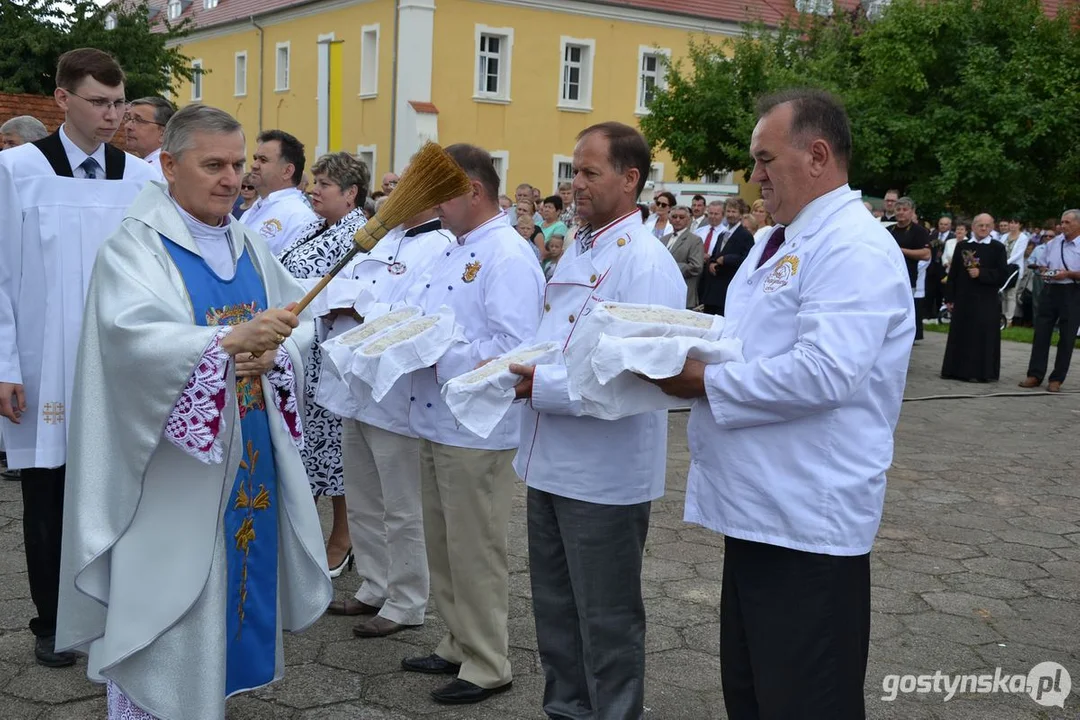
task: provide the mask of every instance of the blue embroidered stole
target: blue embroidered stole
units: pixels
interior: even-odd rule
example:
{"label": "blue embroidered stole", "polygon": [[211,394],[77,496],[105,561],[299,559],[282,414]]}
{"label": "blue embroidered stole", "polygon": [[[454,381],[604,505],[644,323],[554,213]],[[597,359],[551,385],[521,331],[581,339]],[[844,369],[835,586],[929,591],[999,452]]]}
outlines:
{"label": "blue embroidered stole", "polygon": [[[277,479],[269,424],[260,377],[237,379],[236,389],[243,446],[242,458],[223,516],[227,571],[226,662],[226,696],[272,682],[275,673],[277,636],[278,514]],[[268,306],[265,289],[246,248],[238,261],[235,276],[229,281],[220,279],[200,256],[161,236],[164,244],[182,276],[192,304],[196,323],[203,326],[234,325],[247,321]]]}

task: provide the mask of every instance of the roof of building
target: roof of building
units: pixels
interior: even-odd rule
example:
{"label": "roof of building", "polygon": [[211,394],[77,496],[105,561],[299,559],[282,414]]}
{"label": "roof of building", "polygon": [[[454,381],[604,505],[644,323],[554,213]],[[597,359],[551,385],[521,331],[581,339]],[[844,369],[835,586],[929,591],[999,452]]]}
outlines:
{"label": "roof of building", "polygon": [[[760,20],[769,25],[777,25],[785,17],[795,13],[795,0],[582,0],[597,5],[650,11],[714,21],[740,23]],[[218,0],[213,8],[207,9],[203,0],[179,0],[182,10],[177,22],[185,18],[191,18],[197,28],[205,28],[249,19],[300,6],[315,4],[320,0]],[[151,12],[164,19],[169,0],[150,0]],[[1047,15],[1055,15],[1066,0],[1041,0]],[[853,9],[866,0],[833,0],[837,6],[846,9]]]}

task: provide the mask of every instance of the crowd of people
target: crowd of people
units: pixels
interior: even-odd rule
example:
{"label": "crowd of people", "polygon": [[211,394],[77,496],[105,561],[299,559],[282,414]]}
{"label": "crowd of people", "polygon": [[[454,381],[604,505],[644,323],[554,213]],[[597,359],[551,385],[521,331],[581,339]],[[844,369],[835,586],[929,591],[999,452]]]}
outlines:
{"label": "crowd of people", "polygon": [[[85,652],[90,678],[107,684],[110,720],[223,718],[225,697],[271,683],[284,674],[282,631],[302,631],[326,612],[355,618],[357,638],[383,637],[422,626],[431,595],[448,631],[430,653],[402,659],[402,670],[451,678],[430,693],[439,704],[473,704],[510,689],[507,534],[516,482],[525,481],[533,610],[545,683],[542,706],[549,717],[641,718],[644,704],[645,618],[640,575],[652,501],[664,494],[668,421],[664,410],[608,420],[587,416],[563,364],[516,365],[518,402],[485,439],[458,424],[440,392],[447,380],[528,342],[574,343],[578,321],[596,302],[644,303],[726,316],[725,336],[741,340],[744,360],[714,365],[688,359],[681,374],[654,383],[666,394],[692,400],[686,519],[725,535],[720,644],[724,697],[730,717],[861,718],[870,624],[869,552],[877,529],[917,315],[944,295],[953,319],[943,375],[996,379],[989,327],[1015,258],[1023,258],[1009,309],[1025,306],[1023,289],[1039,290],[1029,387],[1042,382],[1052,325],[1076,332],[1080,212],[1066,212],[1058,237],[1033,242],[1011,222],[996,230],[988,214],[968,223],[941,218],[935,237],[919,225],[912,201],[891,191],[878,218],[846,183],[852,143],[846,112],[828,93],[792,90],[763,99],[750,147],[761,200],[692,198],[687,205],[666,190],[640,205],[650,166],[650,148],[637,130],[611,121],[584,129],[574,150],[574,178],[549,197],[527,183],[502,196],[489,153],[473,145],[453,144],[446,151],[469,178],[469,192],[415,214],[350,263],[303,313],[295,303],[353,247],[353,237],[398,190],[399,175],[388,172],[374,190],[369,168],[347,152],[328,153],[309,166],[302,142],[284,130],[261,131],[249,166],[242,126],[225,111],[195,104],[178,111],[161,98],[124,99],[124,72],[108,54],[83,48],[60,58],[55,93],[66,120],[54,134],[27,117],[0,126],[0,215],[17,221],[0,228],[0,413],[9,466],[19,470],[37,662],[48,667],[70,667]],[[404,305],[432,314],[449,307],[464,336],[431,366],[403,376],[379,402],[329,369],[320,344]],[[355,566],[358,582],[354,595],[334,601],[330,580]],[[324,539],[312,498],[331,497],[334,523]],[[1063,382],[1069,354],[1060,346],[1050,388]],[[107,144],[124,124],[129,154]]]}

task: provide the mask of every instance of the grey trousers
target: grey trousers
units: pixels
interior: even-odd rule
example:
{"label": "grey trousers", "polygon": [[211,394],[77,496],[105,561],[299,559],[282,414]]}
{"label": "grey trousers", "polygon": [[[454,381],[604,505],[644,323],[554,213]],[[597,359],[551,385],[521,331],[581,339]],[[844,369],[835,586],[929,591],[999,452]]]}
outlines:
{"label": "grey trousers", "polygon": [[642,559],[652,503],[619,506],[596,504],[570,499],[529,488],[527,509],[531,583],[539,652],[545,675],[544,710],[551,719],[636,720],[643,718],[645,655],[645,612],[641,592]]}

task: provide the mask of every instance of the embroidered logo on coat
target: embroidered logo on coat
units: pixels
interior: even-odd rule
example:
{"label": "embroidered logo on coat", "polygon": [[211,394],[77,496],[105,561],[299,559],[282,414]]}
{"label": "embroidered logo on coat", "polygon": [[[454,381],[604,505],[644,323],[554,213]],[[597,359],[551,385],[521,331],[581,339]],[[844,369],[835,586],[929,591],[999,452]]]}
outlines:
{"label": "embroidered logo on coat", "polygon": [[407,268],[405,264],[399,261],[393,263],[388,266],[388,272],[394,275],[401,275],[405,273]]}
{"label": "embroidered logo on coat", "polygon": [[481,267],[481,263],[479,261],[475,261],[466,264],[464,272],[462,276],[462,280],[467,283],[473,282],[476,278]]}
{"label": "embroidered logo on coat", "polygon": [[269,219],[263,223],[259,231],[264,238],[272,238],[282,231],[283,227],[282,223],[276,219]]}
{"label": "embroidered logo on coat", "polygon": [[792,255],[786,255],[779,262],[764,282],[763,290],[767,293],[773,292],[787,285],[792,278],[796,275],[799,264],[799,257]]}

